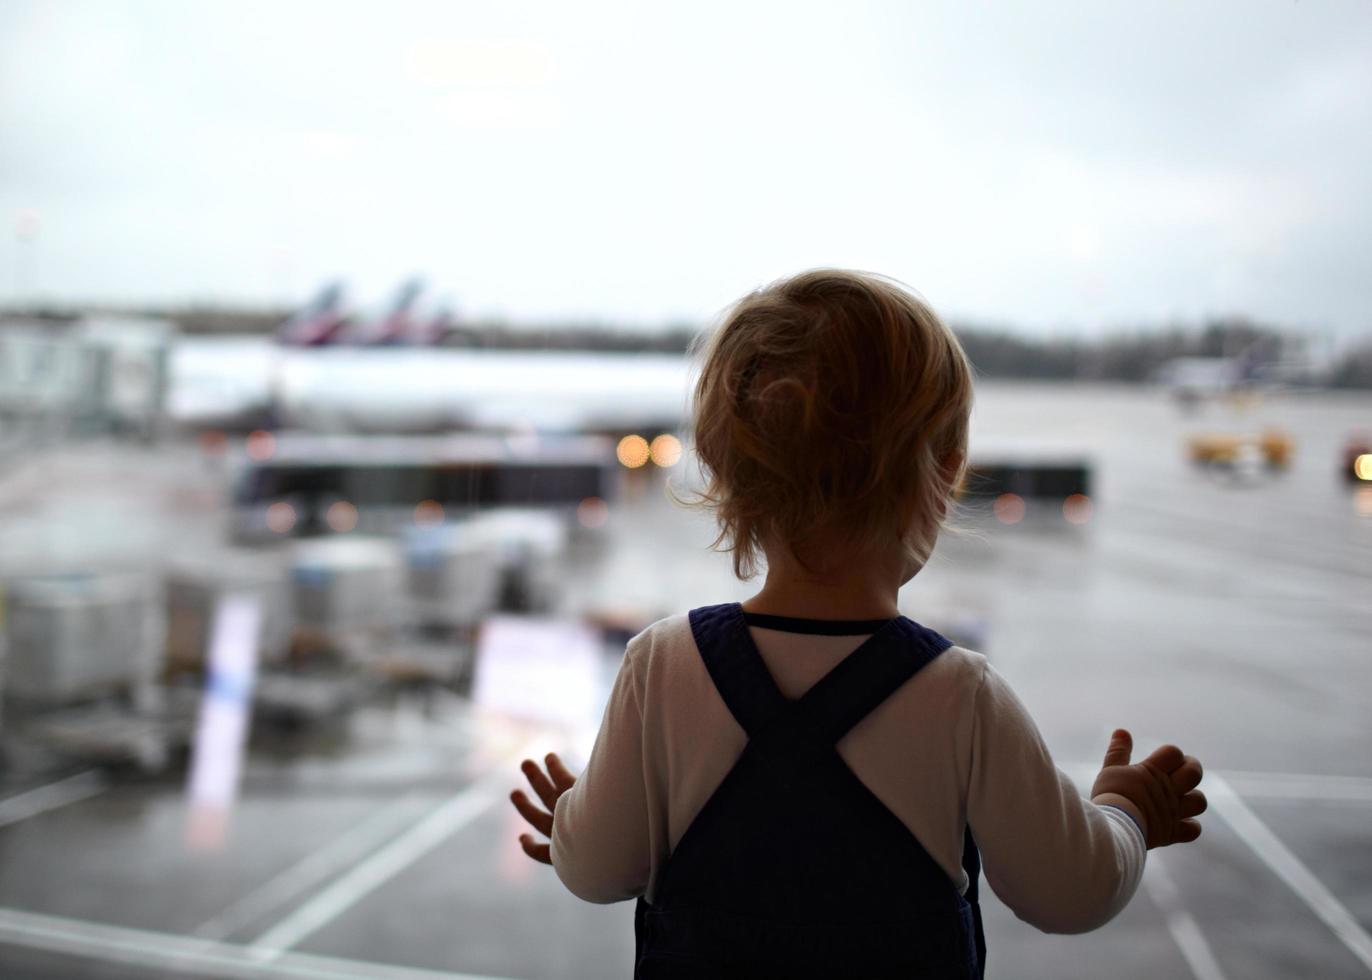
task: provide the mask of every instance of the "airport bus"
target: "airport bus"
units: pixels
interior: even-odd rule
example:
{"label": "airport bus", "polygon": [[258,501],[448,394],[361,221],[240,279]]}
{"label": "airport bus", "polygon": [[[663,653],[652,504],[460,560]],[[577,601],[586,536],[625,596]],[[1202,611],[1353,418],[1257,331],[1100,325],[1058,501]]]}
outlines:
{"label": "airport bus", "polygon": [[555,510],[592,527],[614,494],[618,473],[614,441],[598,436],[563,436],[462,434],[443,436],[328,436],[258,431],[246,439],[243,464],[234,485],[231,536],[240,542],[261,542],[292,537],[350,533],[393,534],[413,526],[432,526],[493,508]]}
{"label": "airport bus", "polygon": [[988,507],[1001,524],[1016,524],[1034,510],[1041,515],[1060,515],[1070,524],[1085,524],[1091,519],[1093,507],[1093,462],[1090,455],[1078,448],[1026,441],[999,444],[978,442],[973,448],[966,474],[956,496],[964,508],[981,509]]}

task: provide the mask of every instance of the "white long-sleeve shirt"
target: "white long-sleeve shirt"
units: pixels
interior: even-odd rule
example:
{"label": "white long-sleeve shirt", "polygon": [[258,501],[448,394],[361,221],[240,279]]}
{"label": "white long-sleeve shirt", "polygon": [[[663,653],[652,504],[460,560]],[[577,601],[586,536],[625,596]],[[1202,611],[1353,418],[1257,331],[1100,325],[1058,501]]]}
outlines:
{"label": "white long-sleeve shirt", "polygon": [[[857,724],[837,744],[838,753],[857,777],[903,822],[961,892],[968,886],[961,864],[964,825],[971,824],[989,885],[1019,918],[1046,932],[1083,932],[1105,924],[1129,902],[1141,878],[1147,849],[1140,830],[1122,810],[1090,804],[1054,765],[1036,725],[1010,687],[982,655],[955,646],[943,652]],[[555,806],[551,853],[556,873],[571,892],[589,902],[608,903],[643,896],[653,902],[662,868],[690,824],[741,755],[748,740],[716,690],[696,646],[686,615],[657,621],[629,642],[586,768]],[[748,627],[767,668],[785,697],[796,700],[867,637],[830,636]]]}

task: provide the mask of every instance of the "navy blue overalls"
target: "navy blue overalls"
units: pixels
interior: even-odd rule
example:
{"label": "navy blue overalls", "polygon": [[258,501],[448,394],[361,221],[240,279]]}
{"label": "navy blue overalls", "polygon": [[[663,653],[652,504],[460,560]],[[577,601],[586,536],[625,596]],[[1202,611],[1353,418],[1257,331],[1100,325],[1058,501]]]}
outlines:
{"label": "navy blue overalls", "polygon": [[721,698],[749,737],[742,755],[686,831],[661,874],[654,905],[640,898],[636,907],[636,980],[679,980],[709,978],[840,978],[844,980],[983,977],[985,949],[978,903],[979,856],[968,828],[962,863],[971,881],[965,899],[904,824],[848,769],[834,746],[847,731],[951,644],[947,639],[904,617],[870,623],[826,623],[803,619],[807,631],[840,634],[876,631],[798,700],[787,700],[773,681],[748,631],[749,622],[783,628],[783,618],[747,613],[736,602],[691,610],[689,620],[697,646]]}

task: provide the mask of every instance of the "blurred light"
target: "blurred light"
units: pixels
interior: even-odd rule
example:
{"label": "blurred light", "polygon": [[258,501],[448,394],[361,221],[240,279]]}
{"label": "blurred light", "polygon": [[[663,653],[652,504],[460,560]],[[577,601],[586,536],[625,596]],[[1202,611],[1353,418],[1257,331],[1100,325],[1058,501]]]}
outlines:
{"label": "blurred light", "polygon": [[295,508],[287,502],[279,501],[268,506],[266,514],[266,522],[269,529],[277,534],[284,534],[291,531],[297,520]]}
{"label": "blurred light", "polygon": [[649,461],[651,453],[647,440],[636,434],[623,437],[618,444],[616,454],[620,463],[628,468],[634,469],[642,467]]}
{"label": "blurred light", "polygon": [[358,522],[358,512],[355,506],[346,501],[337,501],[331,505],[326,512],[325,519],[329,526],[336,532],[345,533],[354,529]]}
{"label": "blurred light", "polygon": [[1355,508],[1357,513],[1361,516],[1372,517],[1372,487],[1358,489],[1355,494]]}
{"label": "blurred light", "polygon": [[1092,513],[1092,500],[1087,496],[1079,493],[1070,495],[1063,502],[1063,512],[1066,520],[1074,524],[1083,524],[1090,520]]}
{"label": "blurred light", "polygon": [[443,506],[434,500],[425,500],[416,505],[413,517],[415,524],[422,526],[435,526],[444,522],[445,514]]}
{"label": "blurred light", "polygon": [[599,497],[592,496],[582,500],[577,508],[577,519],[581,526],[590,529],[598,528],[604,525],[608,517],[608,507],[605,501]]}
{"label": "blurred light", "polygon": [[1024,501],[1018,494],[1006,493],[998,496],[993,505],[994,512],[998,520],[1005,524],[1015,524],[1024,518],[1026,509]]}
{"label": "blurred light", "polygon": [[682,454],[682,448],[680,440],[673,435],[664,433],[654,438],[650,446],[650,455],[653,463],[660,467],[670,467],[675,465],[680,461]]}
{"label": "blurred light", "polygon": [[276,450],[276,441],[272,433],[262,430],[256,430],[248,436],[245,445],[245,449],[248,456],[255,461],[265,461],[271,458]]}
{"label": "blurred light", "polygon": [[1365,481],[1372,481],[1372,453],[1367,453],[1359,455],[1355,458],[1353,466],[1355,476],[1359,479]]}

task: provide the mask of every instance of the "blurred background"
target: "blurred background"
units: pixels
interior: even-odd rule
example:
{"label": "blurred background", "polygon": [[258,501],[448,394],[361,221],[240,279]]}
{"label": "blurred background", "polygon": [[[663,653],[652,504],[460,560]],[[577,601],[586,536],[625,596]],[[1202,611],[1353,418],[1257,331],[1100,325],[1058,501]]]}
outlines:
{"label": "blurred background", "polygon": [[690,345],[734,298],[777,277],[820,264],[872,269],[912,284],[952,323],[978,372],[971,473],[955,528],[901,598],[902,612],[989,656],[1031,708],[1060,766],[1088,783],[1113,727],[1131,727],[1143,749],[1174,740],[1206,762],[1211,811],[1195,846],[1151,853],[1143,888],[1120,918],[1087,937],[1042,936],[987,897],[990,975],[1006,977],[1347,978],[1372,976],[1372,193],[1372,8],[1360,0],[1123,4],[694,4],[688,11],[627,3],[176,3],[7,0],[0,14],[0,967],[4,977],[608,978],[632,973],[632,906],[582,904],[518,848],[524,826],[507,801],[521,758],[553,751],[582,767],[627,639],[657,618],[754,594],[714,551],[712,520],[668,499],[700,485],[689,436]]}

